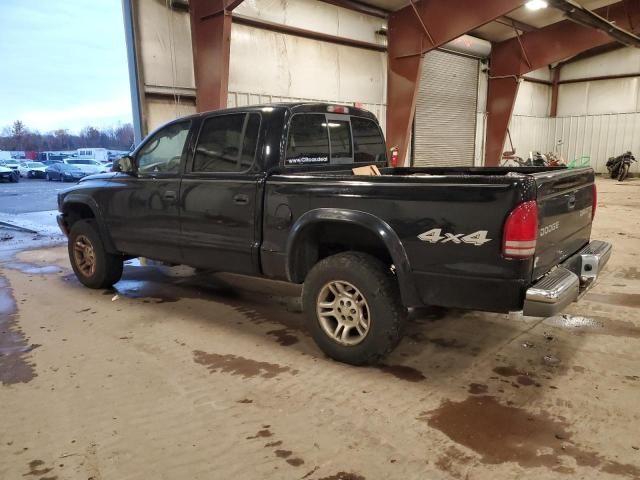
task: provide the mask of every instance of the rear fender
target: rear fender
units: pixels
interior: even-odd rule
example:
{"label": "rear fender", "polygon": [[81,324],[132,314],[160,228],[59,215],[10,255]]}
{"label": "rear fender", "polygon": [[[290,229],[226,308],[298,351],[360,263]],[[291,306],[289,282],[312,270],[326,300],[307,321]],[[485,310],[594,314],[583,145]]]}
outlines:
{"label": "rear fender", "polygon": [[422,305],[411,276],[411,269],[405,249],[395,231],[383,220],[369,213],[354,210],[327,208],[319,208],[307,212],[298,219],[292,227],[287,244],[286,257],[286,273],[289,281],[294,282],[296,278],[293,261],[294,254],[302,236],[304,229],[312,225],[328,222],[336,222],[355,225],[366,228],[376,235],[385,246],[393,262],[398,280],[402,301],[405,306],[417,306]]}

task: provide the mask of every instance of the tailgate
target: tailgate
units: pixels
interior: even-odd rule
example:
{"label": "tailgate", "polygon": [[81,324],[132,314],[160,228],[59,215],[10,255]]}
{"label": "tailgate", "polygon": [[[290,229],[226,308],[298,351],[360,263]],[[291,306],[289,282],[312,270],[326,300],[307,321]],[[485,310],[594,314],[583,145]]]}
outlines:
{"label": "tailgate", "polygon": [[571,169],[532,174],[536,181],[538,210],[538,237],[536,247],[533,279],[537,279],[548,272],[552,268],[585,245],[589,240],[591,231],[592,211],[594,192],[594,173],[591,168]]}

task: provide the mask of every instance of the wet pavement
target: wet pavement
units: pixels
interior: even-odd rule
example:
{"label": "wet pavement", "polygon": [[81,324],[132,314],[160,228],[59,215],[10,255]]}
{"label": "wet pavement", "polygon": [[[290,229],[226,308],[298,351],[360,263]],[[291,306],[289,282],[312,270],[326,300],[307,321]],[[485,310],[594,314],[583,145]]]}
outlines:
{"label": "wet pavement", "polygon": [[0,213],[15,214],[53,210],[57,208],[57,192],[74,184],[72,183],[48,182],[43,179],[30,179],[22,178],[20,182],[14,183],[0,182]]}
{"label": "wet pavement", "polygon": [[211,478],[344,480],[401,479],[640,478],[640,354],[639,279],[640,229],[640,180],[623,184],[599,180],[599,206],[593,237],[614,242],[614,254],[597,286],[562,315],[543,319],[434,308],[413,311],[405,340],[379,367],[353,368],[324,358],[304,330],[298,287],[228,275],[197,274],[192,269],[127,262],[123,280],[110,290],[94,291],[82,287],[72,274],[61,238],[1,230],[0,258],[0,478],[77,479]]}

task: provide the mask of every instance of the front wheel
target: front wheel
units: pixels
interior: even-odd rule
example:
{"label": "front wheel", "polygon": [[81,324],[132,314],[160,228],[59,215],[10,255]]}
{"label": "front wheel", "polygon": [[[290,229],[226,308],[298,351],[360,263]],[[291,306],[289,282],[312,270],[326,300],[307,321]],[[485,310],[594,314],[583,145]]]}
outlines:
{"label": "front wheel", "polygon": [[621,182],[627,177],[629,169],[629,165],[627,164],[625,164],[621,166],[620,171],[618,175],[618,181]]}
{"label": "front wheel", "polygon": [[111,254],[107,252],[100,236],[97,224],[94,220],[79,220],[72,225],[68,240],[68,253],[72,267],[76,276],[81,283],[89,288],[98,289],[108,288],[121,279],[123,268],[123,260],[121,256]]}
{"label": "front wheel", "polygon": [[303,304],[308,327],[315,342],[324,353],[335,360],[354,365],[374,364],[395,348],[401,338],[406,320],[407,311],[401,304],[397,282],[389,267],[371,255],[358,252],[347,252],[325,258],[313,267],[306,278],[303,290]]}
{"label": "front wheel", "polygon": [[18,183],[20,181],[20,177],[19,173],[18,173],[14,171],[11,176],[10,179],[10,181],[14,183]]}

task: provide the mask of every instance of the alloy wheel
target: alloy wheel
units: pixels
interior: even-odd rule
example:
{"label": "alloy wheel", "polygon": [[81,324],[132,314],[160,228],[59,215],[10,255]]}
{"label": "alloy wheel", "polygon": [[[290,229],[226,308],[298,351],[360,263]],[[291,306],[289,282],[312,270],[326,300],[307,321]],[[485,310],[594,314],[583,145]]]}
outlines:
{"label": "alloy wheel", "polygon": [[94,275],[96,270],[96,257],[94,247],[88,238],[84,235],[79,235],[75,240],[73,250],[75,264],[84,277],[90,277]]}
{"label": "alloy wheel", "polygon": [[317,317],[321,327],[327,336],[341,345],[353,346],[362,342],[368,334],[371,323],[370,309],[365,297],[355,286],[348,282],[340,280],[336,280],[328,283],[321,289],[316,302]]}

